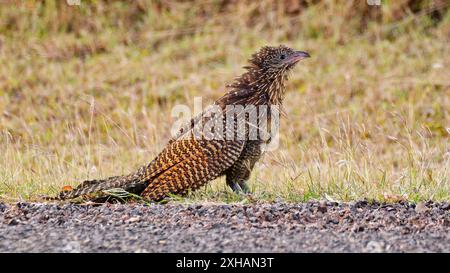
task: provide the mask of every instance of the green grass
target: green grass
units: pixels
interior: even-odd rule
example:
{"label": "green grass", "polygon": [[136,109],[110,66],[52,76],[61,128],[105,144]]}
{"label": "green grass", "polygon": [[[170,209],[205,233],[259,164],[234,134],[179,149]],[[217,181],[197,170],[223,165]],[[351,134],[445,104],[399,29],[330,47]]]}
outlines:
{"label": "green grass", "polygon": [[6,202],[37,199],[39,195],[53,195],[64,185],[77,185],[81,180],[128,173],[153,159],[168,140],[172,123],[177,119],[169,115],[174,104],[186,104],[193,107],[193,96],[202,96],[205,104],[211,102],[225,92],[225,84],[241,73],[248,57],[263,45],[285,44],[311,53],[312,57],[299,65],[289,80],[285,110],[289,116],[281,124],[280,149],[266,154],[256,167],[249,182],[254,196],[242,196],[232,193],[221,178],[185,198],[172,197],[182,202],[248,202],[280,199],[293,202],[324,198],[346,201],[365,198],[392,201],[404,199],[414,201],[429,199],[450,201],[450,82],[448,77],[450,16],[448,6],[434,6],[425,1],[417,7],[407,0],[403,4],[385,0],[380,7],[368,7],[361,1],[320,1],[297,7],[292,4],[251,1],[225,5],[223,1],[199,1],[195,4],[158,1],[81,1],[83,5],[69,7],[62,1],[25,1],[15,5],[10,1],[2,1],[0,9],[0,199]]}

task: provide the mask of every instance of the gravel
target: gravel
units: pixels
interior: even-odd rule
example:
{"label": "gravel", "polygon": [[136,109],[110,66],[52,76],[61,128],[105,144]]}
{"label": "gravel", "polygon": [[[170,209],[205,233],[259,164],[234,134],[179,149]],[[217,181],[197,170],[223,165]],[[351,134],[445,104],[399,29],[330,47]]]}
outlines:
{"label": "gravel", "polygon": [[100,206],[63,204],[20,203],[8,205],[0,202],[0,252],[7,252],[450,252],[450,204],[446,202],[437,203],[429,202],[416,204],[410,203],[383,204],[364,201],[350,203],[322,202],[312,202],[293,204],[279,202],[241,205],[237,204],[201,204],[187,205],[171,203],[163,205],[155,204],[148,205],[136,204],[104,204]]}

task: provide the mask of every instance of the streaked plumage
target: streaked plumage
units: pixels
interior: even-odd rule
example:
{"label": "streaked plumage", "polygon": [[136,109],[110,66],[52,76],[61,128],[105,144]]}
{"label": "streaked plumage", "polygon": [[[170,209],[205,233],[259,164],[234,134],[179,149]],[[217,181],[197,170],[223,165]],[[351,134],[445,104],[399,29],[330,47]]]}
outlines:
{"label": "streaked plumage", "polygon": [[[243,139],[209,139],[200,134],[199,138],[195,130],[197,124],[216,118],[207,115],[206,110],[200,115],[192,119],[190,123],[186,124],[153,161],[130,175],[112,177],[101,180],[84,181],[77,188],[59,194],[59,199],[68,199],[113,188],[121,188],[129,192],[140,195],[151,200],[158,201],[163,199],[170,194],[185,194],[190,190],[194,190],[222,175],[226,175],[226,182],[235,191],[248,191],[246,183],[255,164],[261,155],[261,145],[266,141],[259,138],[255,140],[248,137],[248,129],[245,130]],[[231,113],[227,111],[227,105],[256,105],[276,105],[281,106],[284,97],[287,72],[300,60],[310,56],[305,52],[295,51],[285,46],[277,47],[264,47],[249,60],[249,65],[245,67],[247,71],[228,86],[228,92],[212,105],[218,106],[223,114],[223,120],[219,120],[225,124],[227,115],[245,116],[244,122],[248,123],[248,113],[239,112]],[[246,127],[242,127],[236,122],[230,129],[233,134]]]}

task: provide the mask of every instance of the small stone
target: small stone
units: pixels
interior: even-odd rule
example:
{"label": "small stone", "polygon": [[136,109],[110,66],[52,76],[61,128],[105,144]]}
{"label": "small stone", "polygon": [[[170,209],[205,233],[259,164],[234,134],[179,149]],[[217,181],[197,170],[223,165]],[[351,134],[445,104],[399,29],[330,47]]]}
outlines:
{"label": "small stone", "polygon": [[141,219],[141,217],[139,216],[135,216],[137,217],[132,217],[127,220],[126,222],[129,223],[139,222]]}
{"label": "small stone", "polygon": [[352,228],[352,231],[356,233],[361,232],[363,232],[365,230],[364,226],[358,225],[360,226],[356,226]]}
{"label": "small stone", "polygon": [[365,200],[360,200],[362,201],[358,201],[353,205],[357,208],[362,208],[367,206],[368,204],[369,203]]}
{"label": "small stone", "polygon": [[415,209],[416,213],[424,213],[428,211],[429,209],[425,204],[424,202],[420,202],[416,205]]}
{"label": "small stone", "polygon": [[79,242],[77,241],[69,241],[62,249],[62,251],[66,253],[80,253],[81,251],[81,247]]}
{"label": "small stone", "polygon": [[8,225],[16,225],[20,223],[15,219],[11,219],[8,223]]}
{"label": "small stone", "polygon": [[319,203],[318,210],[319,212],[326,213],[327,211],[327,206],[325,201],[320,201]]}
{"label": "small stone", "polygon": [[373,241],[369,241],[367,245],[365,250],[368,252],[373,253],[379,253],[384,252],[384,242]]}

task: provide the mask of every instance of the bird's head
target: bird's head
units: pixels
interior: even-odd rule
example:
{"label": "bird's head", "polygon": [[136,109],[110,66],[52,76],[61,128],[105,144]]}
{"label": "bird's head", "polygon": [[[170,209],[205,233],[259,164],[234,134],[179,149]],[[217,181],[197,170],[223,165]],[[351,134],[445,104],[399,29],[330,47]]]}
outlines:
{"label": "bird's head", "polygon": [[254,67],[265,72],[276,75],[287,72],[297,64],[301,60],[310,57],[309,53],[302,51],[298,51],[283,45],[276,47],[266,46],[261,49],[256,53],[252,55],[250,62]]}
{"label": "bird's head", "polygon": [[256,53],[252,55],[251,59],[249,60],[251,65],[247,67],[248,71],[244,78],[248,79],[248,86],[263,98],[268,97],[271,104],[281,104],[284,97],[285,89],[284,84],[287,79],[288,72],[301,60],[310,57],[309,53],[302,51],[298,51],[283,45],[277,47],[265,46]]}
{"label": "bird's head", "polygon": [[232,104],[243,101],[243,98],[250,96],[251,98],[244,101],[248,104],[281,104],[284,97],[285,90],[284,83],[286,81],[288,72],[301,60],[311,56],[306,52],[294,50],[284,45],[277,46],[279,47],[266,46],[261,49],[252,55],[249,61],[249,65],[244,67],[247,71],[235,80],[232,84],[228,85],[231,89],[229,93],[224,96],[228,104]]}

